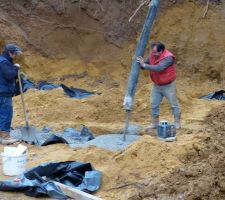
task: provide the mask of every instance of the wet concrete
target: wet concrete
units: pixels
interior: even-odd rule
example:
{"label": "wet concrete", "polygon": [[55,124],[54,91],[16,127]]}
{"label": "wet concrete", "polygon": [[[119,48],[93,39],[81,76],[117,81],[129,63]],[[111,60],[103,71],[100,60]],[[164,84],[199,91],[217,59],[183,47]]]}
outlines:
{"label": "wet concrete", "polygon": [[93,145],[98,147],[101,148],[113,151],[123,150],[124,149],[131,144],[138,140],[140,136],[136,135],[127,135],[126,137],[126,141],[123,141],[123,135],[121,134],[105,134],[107,135],[102,135],[98,136],[94,139],[83,144],[71,144],[69,145],[73,148],[81,148],[91,146]]}

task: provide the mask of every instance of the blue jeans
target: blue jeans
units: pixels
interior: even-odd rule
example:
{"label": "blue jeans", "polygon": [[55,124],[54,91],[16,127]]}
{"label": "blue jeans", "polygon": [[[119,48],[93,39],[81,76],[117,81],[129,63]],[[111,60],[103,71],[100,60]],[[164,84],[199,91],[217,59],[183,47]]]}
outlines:
{"label": "blue jeans", "polygon": [[0,131],[9,132],[10,132],[11,125],[13,113],[12,98],[13,97],[0,97]]}
{"label": "blue jeans", "polygon": [[180,116],[180,110],[176,94],[176,81],[173,81],[172,83],[165,85],[161,86],[154,84],[152,89],[151,96],[151,106],[152,112],[151,114],[153,118],[157,118],[159,115],[160,109],[160,105],[163,99],[163,97],[166,97],[168,100],[170,104],[172,111],[173,114],[175,118],[179,118]]}

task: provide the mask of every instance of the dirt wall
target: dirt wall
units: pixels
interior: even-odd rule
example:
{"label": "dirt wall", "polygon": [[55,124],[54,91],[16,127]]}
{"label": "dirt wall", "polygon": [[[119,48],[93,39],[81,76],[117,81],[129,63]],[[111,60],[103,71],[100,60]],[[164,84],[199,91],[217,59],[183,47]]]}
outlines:
{"label": "dirt wall", "polygon": [[[92,163],[95,168],[103,172],[103,179],[102,186],[97,195],[107,200],[170,199],[224,199],[224,150],[223,146],[224,118],[224,106],[222,102],[201,100],[199,97],[209,92],[224,88],[224,63],[223,52],[225,52],[224,21],[224,2],[210,3],[207,13],[204,18],[205,1],[162,1],[161,10],[155,24],[151,40],[161,40],[176,55],[178,76],[177,85],[178,97],[182,112],[182,129],[177,132],[178,140],[173,143],[165,143],[157,139],[154,132],[150,135],[144,135],[135,143],[123,151],[114,153],[94,147],[72,150],[66,145],[58,144],[40,148],[29,145],[30,159],[28,163],[29,167],[48,161],[54,161],[77,160]],[[24,95],[28,108],[31,124],[41,127],[47,125],[57,131],[67,127],[79,128],[80,124],[85,124],[92,130],[95,136],[99,134],[116,132],[124,127],[124,112],[122,108],[122,104],[131,62],[136,43],[136,37],[142,25],[147,7],[141,10],[131,23],[127,22],[140,1],[98,1],[68,1],[26,1],[0,1],[0,36],[1,44],[11,41],[16,42],[24,48],[25,52],[20,61],[22,68],[32,80],[47,80],[93,91],[99,94],[90,98],[81,100],[72,99],[64,95],[62,90],[43,91],[31,90]],[[141,72],[134,110],[132,114],[131,122],[140,125],[144,128],[149,125],[150,113],[149,95],[151,88],[147,72]],[[15,97],[14,102],[14,112],[13,127],[24,124],[20,97]],[[163,100],[160,118],[172,121],[173,117],[167,102]],[[15,193],[4,193],[2,198],[9,199],[31,199]]]}

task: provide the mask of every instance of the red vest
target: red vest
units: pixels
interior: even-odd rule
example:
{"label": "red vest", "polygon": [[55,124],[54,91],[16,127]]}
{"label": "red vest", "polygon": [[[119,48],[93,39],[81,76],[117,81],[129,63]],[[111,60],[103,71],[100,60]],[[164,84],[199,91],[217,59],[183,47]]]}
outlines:
{"label": "red vest", "polygon": [[[153,82],[158,85],[165,85],[175,80],[176,78],[176,66],[174,62],[173,64],[168,67],[162,71],[160,72],[158,72],[150,71],[150,76]],[[165,49],[163,53],[162,53],[158,59],[155,59],[155,58],[151,53],[149,58],[150,64],[151,65],[158,65],[160,62],[161,61],[167,57],[171,57],[172,56],[175,61],[175,56],[169,51]]]}

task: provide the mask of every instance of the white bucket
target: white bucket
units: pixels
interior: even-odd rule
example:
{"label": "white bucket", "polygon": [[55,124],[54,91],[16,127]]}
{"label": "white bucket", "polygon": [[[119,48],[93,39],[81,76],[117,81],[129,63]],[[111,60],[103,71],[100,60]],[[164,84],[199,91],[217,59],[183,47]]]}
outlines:
{"label": "white bucket", "polygon": [[13,156],[7,155],[3,153],[2,154],[2,160],[3,174],[9,176],[16,176],[21,174],[25,172],[26,168],[27,158],[27,154],[25,154],[17,156]]}

